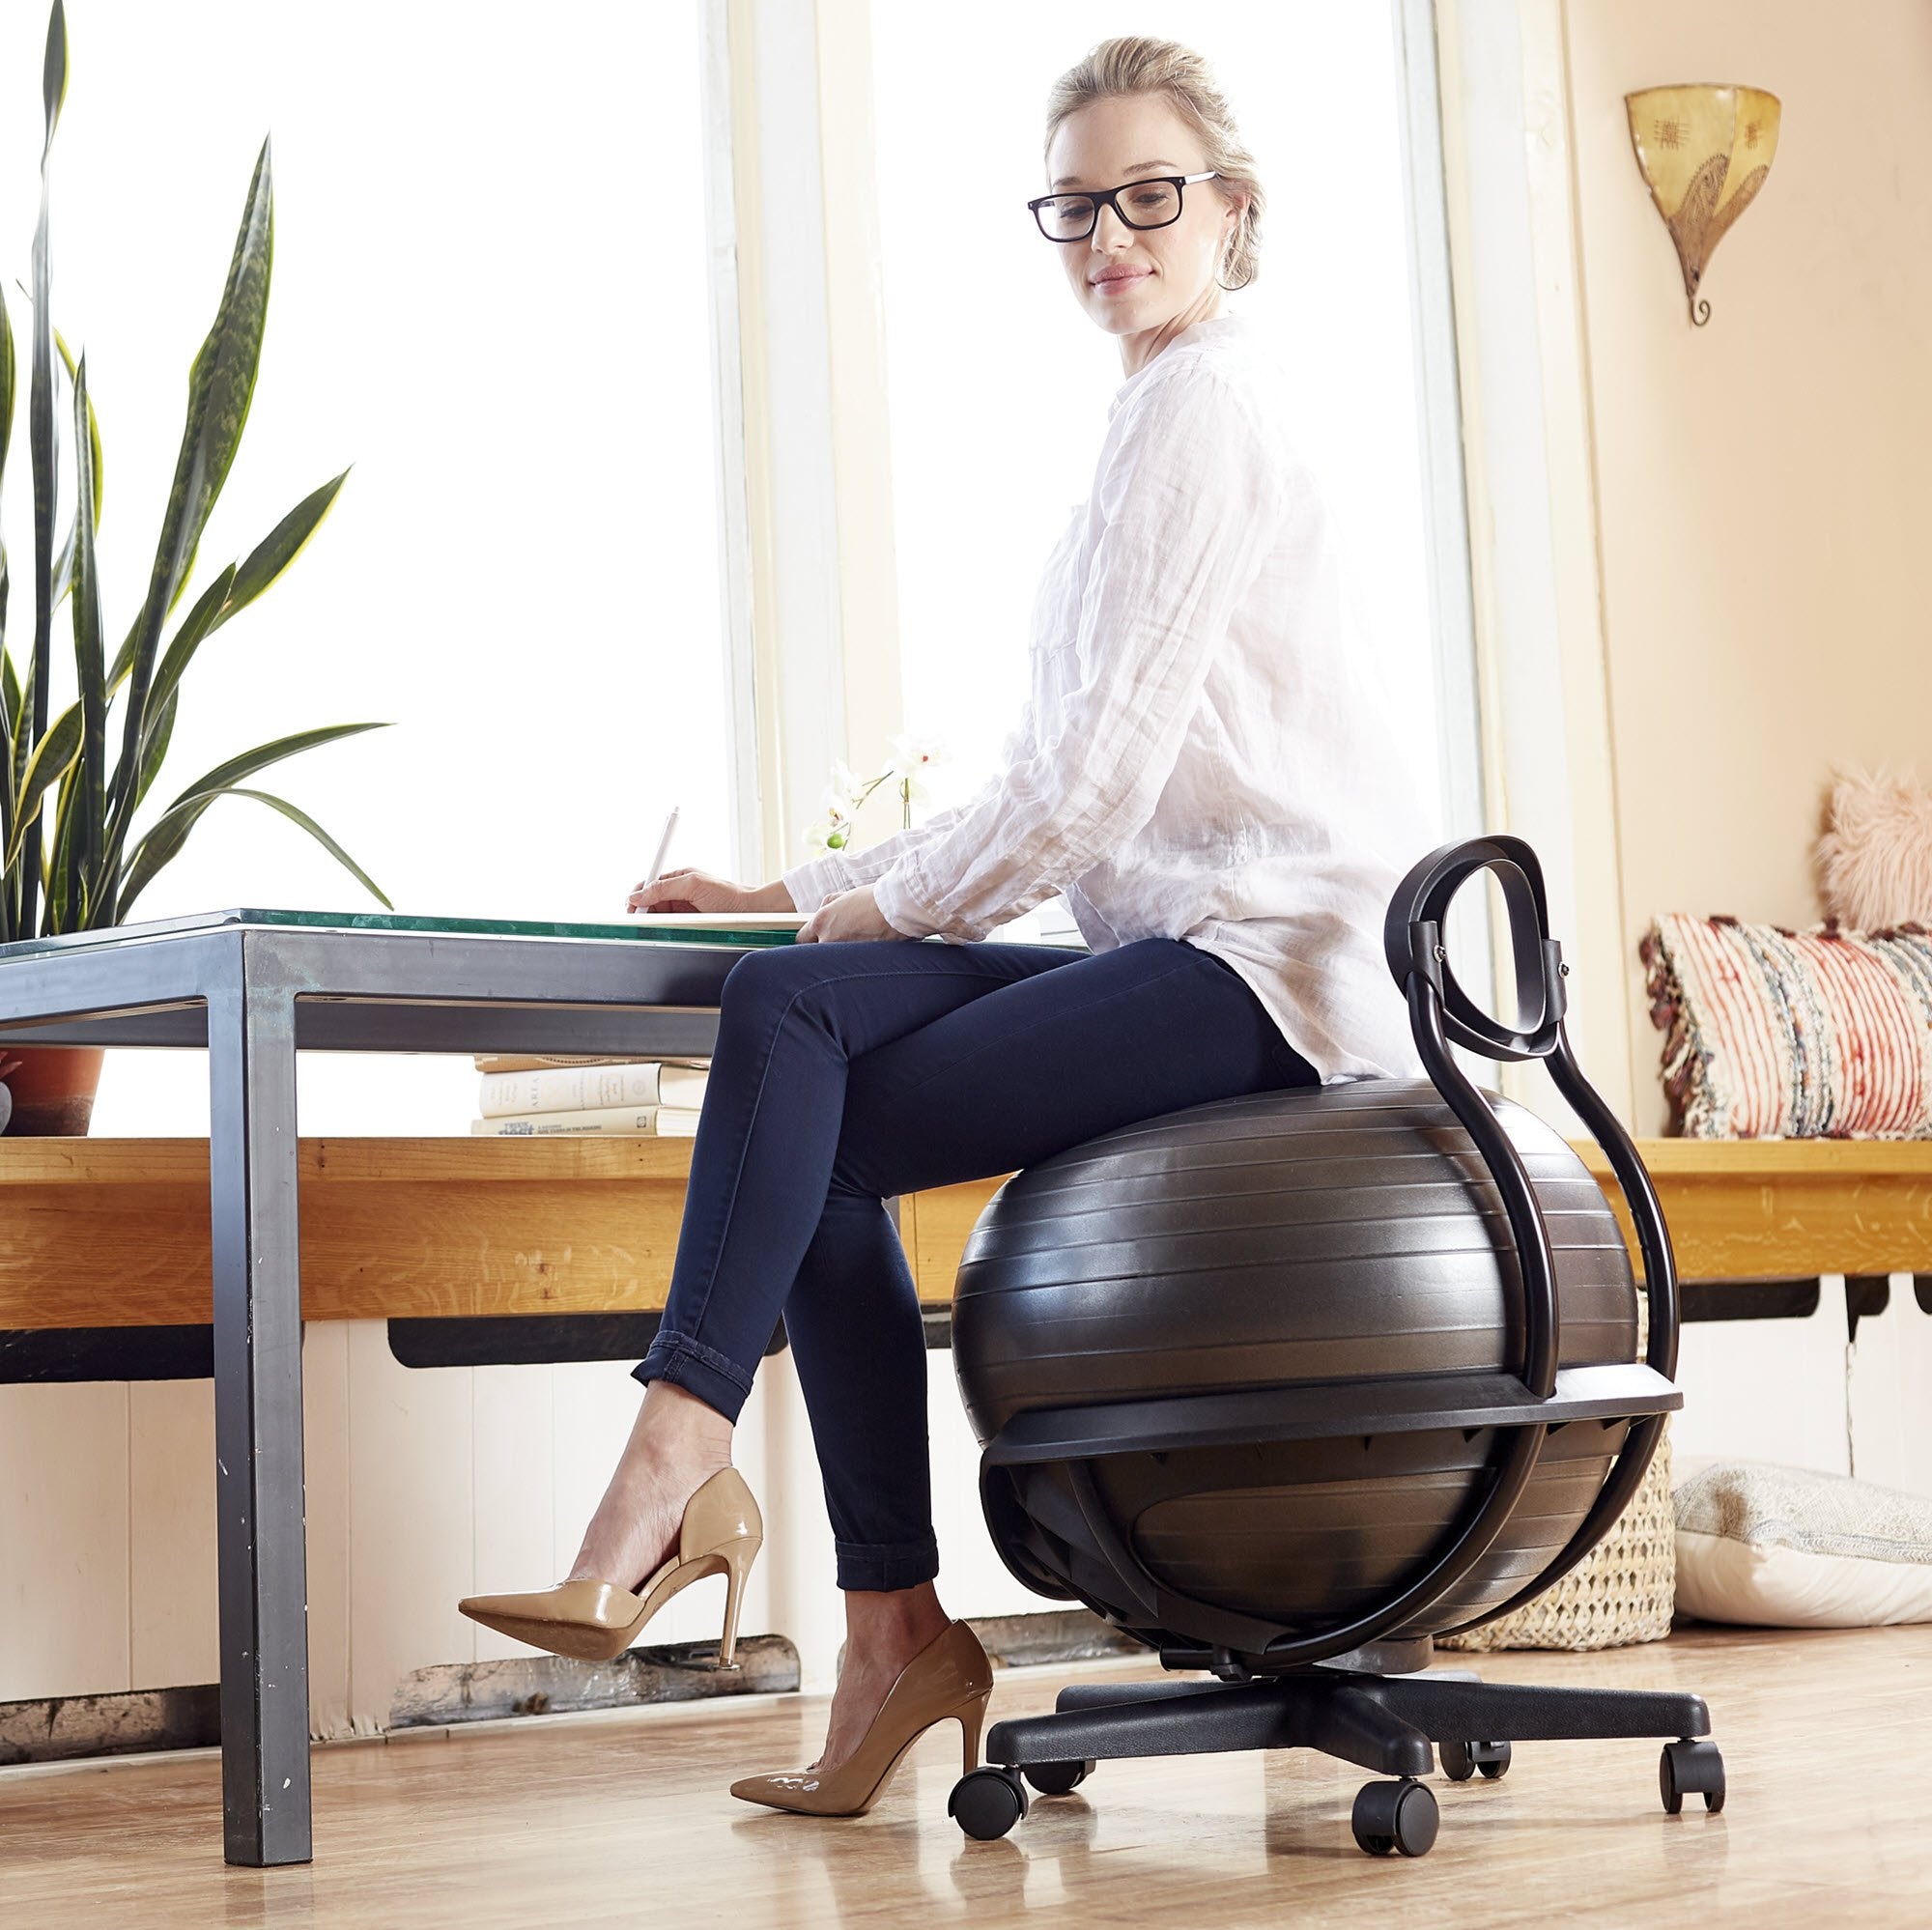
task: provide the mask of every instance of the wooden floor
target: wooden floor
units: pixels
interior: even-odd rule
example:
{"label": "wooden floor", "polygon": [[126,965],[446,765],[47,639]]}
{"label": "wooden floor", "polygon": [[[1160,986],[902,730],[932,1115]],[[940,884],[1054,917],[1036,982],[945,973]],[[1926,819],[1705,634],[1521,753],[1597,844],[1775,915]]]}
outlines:
{"label": "wooden floor", "polygon": [[[1725,1812],[1662,1813],[1653,1743],[1520,1745],[1506,1781],[1435,1786],[1443,1816],[1439,1841],[1426,1859],[1368,1859],[1351,1843],[1348,1806],[1363,1774],[1304,1753],[1104,1765],[1074,1797],[1041,1801],[1008,1839],[969,1843],[944,1814],[958,1761],[952,1724],[929,1736],[869,1818],[823,1822],[754,1810],[728,1798],[732,1775],[805,1761],[822,1724],[821,1703],[794,1697],[474,1725],[315,1751],[316,1859],[313,1865],[260,1872],[221,1864],[218,1762],[211,1751],[128,1763],[0,1772],[0,1917],[13,1930],[274,1924],[382,1926],[770,1925],[1142,1924],[1172,1930],[1276,1923],[1923,1925],[1932,1921],[1932,1809],[1921,1766],[1932,1739],[1932,1628],[1824,1633],[1682,1632],[1665,1644],[1601,1655],[1481,1657],[1489,1678],[1695,1689],[1707,1696],[1730,1774]],[[994,1715],[1041,1711],[1062,1681],[1145,1674],[1136,1664],[1005,1675]]]}

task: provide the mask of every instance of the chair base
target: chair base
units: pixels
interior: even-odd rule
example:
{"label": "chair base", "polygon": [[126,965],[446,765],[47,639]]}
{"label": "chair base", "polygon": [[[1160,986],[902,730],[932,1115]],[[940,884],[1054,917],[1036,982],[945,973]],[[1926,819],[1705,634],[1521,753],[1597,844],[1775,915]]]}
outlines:
{"label": "chair base", "polygon": [[1392,1677],[1318,1666],[1287,1675],[1237,1682],[1081,1685],[1061,1691],[1055,1715],[999,1722],[986,1737],[987,1767],[973,1772],[954,1790],[952,1812],[971,1836],[1005,1834],[1027,1811],[1022,1776],[1042,1794],[1064,1794],[1082,1781],[1098,1761],[1292,1747],[1310,1747],[1398,1780],[1366,1785],[1356,1799],[1353,1826],[1357,1841],[1369,1854],[1424,1854],[1435,1838],[1435,1796],[1416,1779],[1432,1773],[1439,1746],[1444,1773],[1458,1782],[1479,1772],[1491,1780],[1507,1773],[1511,1742],[1657,1737],[1669,1739],[1659,1772],[1665,1808],[1676,1814],[1685,1793],[1701,1793],[1712,1811],[1723,1803],[1722,1757],[1707,1737],[1711,1723],[1703,1698],[1686,1693],[1485,1683],[1462,1670]]}

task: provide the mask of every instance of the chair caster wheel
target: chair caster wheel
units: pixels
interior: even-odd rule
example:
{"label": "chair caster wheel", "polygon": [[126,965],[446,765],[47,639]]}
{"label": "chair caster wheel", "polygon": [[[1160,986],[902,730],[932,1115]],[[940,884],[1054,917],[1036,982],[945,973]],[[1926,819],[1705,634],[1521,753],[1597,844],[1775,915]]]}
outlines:
{"label": "chair caster wheel", "polygon": [[1365,1783],[1355,1798],[1351,1818],[1352,1832],[1359,1847],[1370,1856],[1386,1856],[1396,1851],[1407,1857],[1422,1857],[1433,1847],[1439,1828],[1439,1813],[1435,1797],[1427,1786],[1406,1776],[1399,1780]]}
{"label": "chair caster wheel", "polygon": [[1725,1798],[1725,1771],[1719,1747],[1708,1741],[1685,1741],[1665,1744],[1660,1758],[1660,1788],[1664,1810],[1673,1816],[1681,1812],[1686,1793],[1702,1793],[1707,1812],[1716,1813],[1722,1809]]}
{"label": "chair caster wheel", "polygon": [[1460,1782],[1467,1780],[1479,1771],[1485,1779],[1497,1780],[1507,1774],[1512,1758],[1509,1742],[1468,1742],[1447,1741],[1438,1746],[1442,1772],[1452,1781]]}
{"label": "chair caster wheel", "polygon": [[1021,1773],[1036,1791],[1044,1796],[1059,1796],[1068,1794],[1086,1780],[1095,1768],[1094,1760],[1046,1763],[1025,1766]]}
{"label": "chair caster wheel", "polygon": [[991,1766],[975,1769],[955,1784],[949,1802],[949,1811],[966,1835],[977,1840],[994,1840],[1009,1833],[1026,1815],[1030,1804],[1020,1775],[1011,1769]]}

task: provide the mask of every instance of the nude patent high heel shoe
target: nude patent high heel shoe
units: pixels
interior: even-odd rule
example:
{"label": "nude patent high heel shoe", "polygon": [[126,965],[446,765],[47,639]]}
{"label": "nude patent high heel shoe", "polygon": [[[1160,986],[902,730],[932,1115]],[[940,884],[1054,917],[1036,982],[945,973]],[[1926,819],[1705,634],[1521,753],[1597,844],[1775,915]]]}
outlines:
{"label": "nude patent high heel shoe", "polygon": [[964,1772],[978,1768],[980,1737],[992,1687],[992,1669],[980,1644],[965,1622],[954,1621],[903,1667],[857,1750],[835,1772],[804,1770],[747,1777],[730,1786],[734,1797],[781,1809],[828,1816],[864,1815],[876,1802],[902,1759],[929,1726],[952,1717],[961,1724]]}
{"label": "nude patent high heel shoe", "polygon": [[762,1519],[751,1491],[736,1469],[727,1467],[709,1477],[687,1502],[675,1552],[634,1592],[610,1581],[582,1577],[540,1591],[464,1598],[457,1605],[466,1616],[529,1645],[578,1660],[611,1660],[635,1644],[645,1625],[667,1602],[694,1581],[722,1572],[726,1577],[726,1599],[718,1667],[732,1669],[743,1587],[762,1542]]}

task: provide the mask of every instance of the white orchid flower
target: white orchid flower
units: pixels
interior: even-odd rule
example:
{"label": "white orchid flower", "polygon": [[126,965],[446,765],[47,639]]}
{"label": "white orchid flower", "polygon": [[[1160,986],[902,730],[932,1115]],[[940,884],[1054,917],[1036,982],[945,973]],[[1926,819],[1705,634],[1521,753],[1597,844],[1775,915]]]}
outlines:
{"label": "white orchid flower", "polygon": [[922,769],[950,760],[944,738],[934,733],[900,733],[888,739],[892,755],[891,774],[902,778],[910,776]]}
{"label": "white orchid flower", "polygon": [[918,774],[951,758],[944,739],[936,734],[906,732],[890,737],[891,758],[872,778],[864,779],[842,759],[832,760],[831,781],[819,800],[825,815],[805,832],[805,841],[813,856],[849,847],[855,815],[873,792],[890,782],[900,803],[905,825],[911,826],[911,803],[932,795]]}

